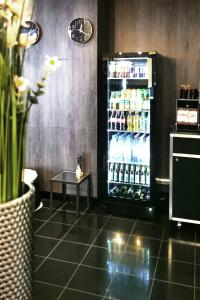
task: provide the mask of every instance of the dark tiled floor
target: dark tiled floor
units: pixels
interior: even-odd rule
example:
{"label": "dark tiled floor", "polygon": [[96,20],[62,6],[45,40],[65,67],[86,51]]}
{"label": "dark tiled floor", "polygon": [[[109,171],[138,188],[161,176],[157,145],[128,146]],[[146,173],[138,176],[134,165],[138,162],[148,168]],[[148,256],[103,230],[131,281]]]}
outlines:
{"label": "dark tiled floor", "polygon": [[155,222],[148,222],[143,220],[127,219],[105,214],[101,206],[94,207],[88,214],[84,213],[84,206],[83,204],[81,217],[77,219],[75,214],[71,212],[72,204],[65,204],[61,201],[54,201],[53,209],[49,209],[49,201],[45,201],[42,209],[35,213],[34,229],[35,233],[35,280],[34,299],[67,300],[96,300],[100,299],[137,300],[200,300],[200,232],[198,228],[190,224],[183,224],[182,229],[177,229],[176,223],[170,223],[165,217]]}

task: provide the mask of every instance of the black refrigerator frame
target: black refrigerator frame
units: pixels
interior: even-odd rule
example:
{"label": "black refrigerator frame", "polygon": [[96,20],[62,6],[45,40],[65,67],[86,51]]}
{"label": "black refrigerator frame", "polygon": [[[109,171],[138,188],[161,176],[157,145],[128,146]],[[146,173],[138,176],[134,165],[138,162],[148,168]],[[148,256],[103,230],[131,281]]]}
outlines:
{"label": "black refrigerator frame", "polygon": [[[99,90],[98,109],[98,139],[97,143],[98,147],[98,197],[103,202],[105,210],[111,213],[124,216],[143,218],[151,220],[154,220],[157,214],[156,203],[156,159],[157,155],[156,138],[156,123],[157,81],[157,54],[156,50],[151,52],[133,53],[112,53],[107,55],[103,55],[101,62],[99,60],[99,67],[101,71],[99,73],[99,82],[98,86]],[[152,58],[152,81],[151,94],[153,98],[150,102],[150,176],[150,200],[146,201],[140,201],[131,199],[121,198],[117,199],[109,196],[107,190],[107,186],[108,166],[107,168],[108,160],[108,150],[107,125],[108,121],[107,106],[108,97],[107,93],[108,89],[108,70],[107,72],[108,61],[112,61],[113,59],[136,58]],[[133,82],[129,85],[133,88],[147,88],[147,80],[143,79],[138,80],[130,79]]]}

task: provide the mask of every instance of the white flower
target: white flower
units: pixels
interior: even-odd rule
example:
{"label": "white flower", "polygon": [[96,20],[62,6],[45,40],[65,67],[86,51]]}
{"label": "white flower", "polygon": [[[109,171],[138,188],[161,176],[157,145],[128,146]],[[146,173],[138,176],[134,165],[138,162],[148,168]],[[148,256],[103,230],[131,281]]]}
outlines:
{"label": "white flower", "polygon": [[28,48],[36,42],[37,38],[37,34],[35,33],[31,35],[30,34],[22,33],[21,33],[19,37],[19,42],[20,46],[21,46],[27,49]]}
{"label": "white flower", "polygon": [[[11,19],[13,15],[11,11],[7,8],[3,8],[5,9],[0,9],[0,18],[1,18],[7,21],[7,22],[11,22]],[[0,4],[1,6],[1,2]]]}
{"label": "white flower", "polygon": [[45,73],[50,74],[55,71],[55,70],[61,66],[61,60],[60,62],[57,56],[55,56],[51,57],[47,55],[46,57],[45,64]]}
{"label": "white flower", "polygon": [[19,18],[21,18],[22,13],[24,4],[24,0],[19,0],[15,1],[11,0],[7,0],[6,3],[9,7],[9,8],[13,14],[14,14]]}
{"label": "white flower", "polygon": [[7,45],[10,49],[11,48],[15,45],[17,44],[17,37],[20,25],[19,21],[17,20],[13,20],[13,22],[9,22],[7,26],[7,31],[6,29],[7,37]]}
{"label": "white flower", "polygon": [[27,79],[23,77],[20,77],[16,75],[14,77],[14,82],[16,87],[19,92],[24,93],[28,90],[30,85],[30,81]]}

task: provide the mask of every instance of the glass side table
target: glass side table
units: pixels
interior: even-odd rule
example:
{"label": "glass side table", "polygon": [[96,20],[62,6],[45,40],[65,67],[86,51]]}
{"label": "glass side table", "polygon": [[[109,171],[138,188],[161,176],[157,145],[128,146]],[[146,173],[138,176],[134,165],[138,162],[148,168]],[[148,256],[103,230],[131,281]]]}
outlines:
{"label": "glass side table", "polygon": [[83,173],[83,175],[79,178],[76,177],[76,172],[67,170],[68,171],[63,171],[56,175],[52,178],[50,180],[50,205],[51,209],[53,206],[53,183],[56,182],[61,183],[62,185],[62,189],[63,199],[65,202],[66,196],[66,185],[69,184],[76,185],[76,211],[79,216],[80,210],[80,187],[81,183],[87,180],[87,210],[89,209],[90,205],[90,173]]}

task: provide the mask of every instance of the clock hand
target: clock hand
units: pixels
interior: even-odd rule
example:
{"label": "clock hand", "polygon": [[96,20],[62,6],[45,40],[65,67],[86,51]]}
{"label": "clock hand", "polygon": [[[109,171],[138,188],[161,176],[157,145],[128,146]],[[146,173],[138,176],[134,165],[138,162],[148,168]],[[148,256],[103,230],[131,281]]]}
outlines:
{"label": "clock hand", "polygon": [[80,30],[80,32],[87,36],[89,36],[89,34],[85,33],[85,32]]}
{"label": "clock hand", "polygon": [[27,33],[29,34],[30,35],[35,32],[35,29],[33,29]]}

